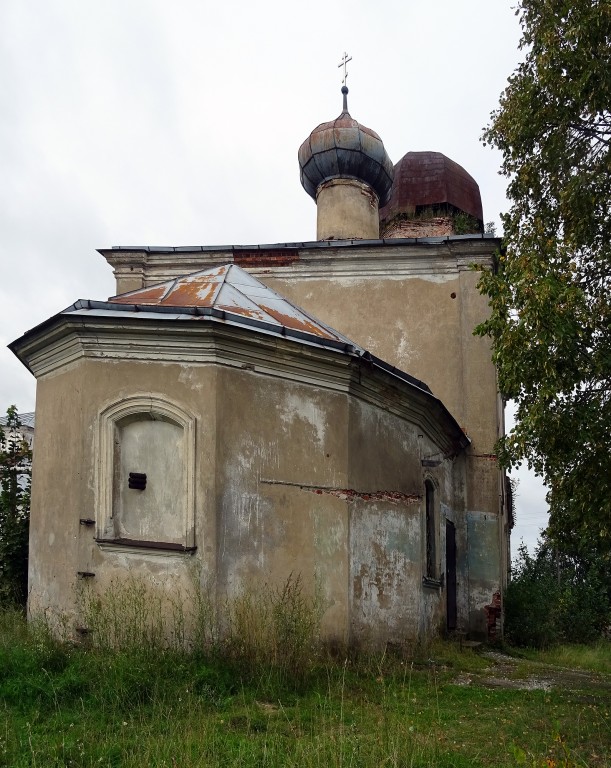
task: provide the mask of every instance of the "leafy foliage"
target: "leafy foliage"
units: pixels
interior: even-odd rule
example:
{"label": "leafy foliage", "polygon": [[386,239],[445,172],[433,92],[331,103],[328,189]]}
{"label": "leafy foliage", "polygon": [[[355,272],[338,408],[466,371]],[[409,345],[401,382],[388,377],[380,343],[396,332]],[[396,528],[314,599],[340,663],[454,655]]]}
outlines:
{"label": "leafy foliage", "polygon": [[506,637],[511,644],[539,648],[546,648],[562,642],[575,643],[597,640],[611,620],[611,577],[608,570],[608,560],[592,547],[580,546],[562,551],[554,546],[545,537],[533,557],[523,544],[519,549],[519,556],[514,565],[512,579],[505,594],[505,625]]}
{"label": "leafy foliage", "polygon": [[31,463],[31,451],[19,432],[21,424],[15,406],[10,406],[7,411],[6,426],[0,429],[0,605],[13,602],[25,603],[27,592],[28,537],[29,523]]}
{"label": "leafy foliage", "polygon": [[453,215],[453,228],[454,234],[459,235],[477,233],[481,233],[481,227],[479,222],[472,216],[463,212],[458,212]]}
{"label": "leafy foliage", "polygon": [[480,288],[490,299],[491,315],[475,332],[490,336],[502,394],[517,403],[516,427],[500,444],[501,460],[509,466],[525,462],[544,478],[550,490],[550,535],[558,541],[565,536],[600,537],[608,551],[611,547],[611,452],[609,448],[611,409],[611,7],[609,0],[518,0],[525,60],[512,75],[483,139],[503,153],[502,173],[509,178],[510,212],[502,217],[507,250],[499,256],[497,271],[481,275]]}

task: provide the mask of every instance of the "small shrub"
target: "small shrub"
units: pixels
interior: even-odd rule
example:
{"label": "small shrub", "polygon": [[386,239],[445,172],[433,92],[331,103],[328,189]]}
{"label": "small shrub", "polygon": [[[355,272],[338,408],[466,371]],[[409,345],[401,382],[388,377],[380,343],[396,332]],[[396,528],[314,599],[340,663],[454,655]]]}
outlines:
{"label": "small shrub", "polygon": [[95,647],[123,649],[154,649],[163,647],[166,643],[169,632],[163,610],[161,595],[141,578],[130,574],[124,579],[117,578],[113,579],[102,595],[97,594],[89,584],[84,585],[78,595],[83,624]]}
{"label": "small shrub", "polygon": [[544,542],[532,557],[524,545],[519,548],[519,555],[514,565],[512,579],[505,594],[505,632],[508,642],[515,645],[545,649],[562,642],[581,643],[591,642],[601,637],[601,633],[610,620],[610,605],[605,581],[595,567],[582,568],[583,562],[577,563],[559,555]]}
{"label": "small shrub", "polygon": [[453,219],[453,227],[455,235],[476,234],[481,233],[481,227],[478,221],[472,216],[464,212],[459,212],[454,214]]}

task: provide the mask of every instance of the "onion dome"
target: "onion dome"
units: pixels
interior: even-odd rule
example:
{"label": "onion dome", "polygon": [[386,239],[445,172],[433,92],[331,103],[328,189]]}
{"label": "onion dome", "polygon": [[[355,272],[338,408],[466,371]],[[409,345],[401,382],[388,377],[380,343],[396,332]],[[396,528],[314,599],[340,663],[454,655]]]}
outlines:
{"label": "onion dome", "polygon": [[347,107],[347,98],[348,88],[344,85],[341,90],[344,96],[343,111],[334,121],[323,123],[316,127],[300,147],[298,154],[302,186],[315,201],[319,186],[329,180],[341,178],[358,180],[370,186],[378,196],[380,206],[389,200],[393,177],[393,166],[380,137],[373,130],[361,125],[350,116]]}
{"label": "onion dome", "polygon": [[380,223],[389,221],[399,214],[416,215],[427,209],[450,213],[464,212],[476,219],[479,224],[483,225],[483,212],[480,191],[477,183],[467,171],[455,162],[438,152],[409,152],[394,166],[394,180],[389,201],[380,208]]}

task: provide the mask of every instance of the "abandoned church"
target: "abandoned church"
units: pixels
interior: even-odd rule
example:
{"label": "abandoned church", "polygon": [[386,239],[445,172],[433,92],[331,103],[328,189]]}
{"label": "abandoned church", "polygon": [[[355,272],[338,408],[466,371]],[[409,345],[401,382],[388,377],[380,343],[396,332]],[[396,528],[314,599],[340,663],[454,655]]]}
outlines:
{"label": "abandoned church", "polygon": [[476,182],[462,167],[438,152],[408,152],[394,167],[378,135],[349,116],[345,86],[340,117],[315,128],[298,150],[301,184],[317,205],[317,240],[271,245],[184,248],[120,247],[99,250],[116,274],[116,295],[107,300],[80,300],[13,342],[11,348],[37,379],[36,426],[32,487],[29,578],[29,615],[61,614],[74,629],[82,622],[75,594],[80,579],[101,596],[124,573],[136,574],[161,590],[187,585],[195,572],[219,602],[255,584],[279,584],[297,573],[307,589],[320,589],[324,607],[321,630],[326,639],[349,644],[399,644],[454,630],[482,640],[502,632],[502,597],[508,569],[511,502],[493,447],[503,429],[503,409],[487,339],[473,336],[473,328],[488,315],[487,300],[477,292],[478,268],[493,268],[499,240],[484,233],[481,197]]}

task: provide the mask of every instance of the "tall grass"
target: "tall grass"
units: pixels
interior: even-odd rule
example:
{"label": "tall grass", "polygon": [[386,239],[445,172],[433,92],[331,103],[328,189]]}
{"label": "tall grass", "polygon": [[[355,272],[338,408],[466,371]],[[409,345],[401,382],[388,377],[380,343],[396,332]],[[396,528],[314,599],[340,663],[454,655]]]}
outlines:
{"label": "tall grass", "polygon": [[323,613],[322,602],[318,593],[312,596],[305,594],[301,577],[291,575],[281,586],[250,589],[231,600],[227,600],[224,607],[227,620],[227,627],[221,642],[220,652],[247,666],[259,676],[272,670],[283,679],[292,679],[296,685],[301,685],[320,658],[322,649],[319,630]]}
{"label": "tall grass", "polygon": [[539,662],[546,663],[568,668],[584,670],[590,672],[611,675],[611,661],[610,644],[608,640],[600,640],[589,645],[580,644],[568,645],[561,645],[542,651],[535,651],[531,649],[520,649],[521,655]]}
{"label": "tall grass", "polygon": [[[90,592],[87,643],[60,642],[43,626],[28,626],[19,611],[0,613],[0,768],[15,768],[114,768],[222,766],[326,766],[341,768],[478,768],[611,767],[610,690],[603,675],[590,688],[585,677],[579,690],[519,690],[484,684],[495,662],[456,645],[439,642],[406,650],[401,654],[329,655],[319,641],[320,600],[303,592],[300,578],[292,577],[276,589],[255,589],[227,602],[222,634],[208,597],[202,594],[199,607],[184,608],[185,595],[150,594],[140,581],[116,583],[101,602]],[[610,646],[600,647],[592,664],[598,665]],[[200,624],[199,643],[195,644],[189,631]],[[587,664],[588,652],[583,649],[580,656]]]}
{"label": "tall grass", "polygon": [[140,653],[172,651],[222,658],[242,667],[255,677],[272,673],[297,685],[302,684],[313,667],[321,659],[320,624],[324,611],[318,590],[314,595],[306,594],[301,577],[290,574],[284,583],[276,586],[265,584],[248,588],[235,597],[223,599],[217,611],[211,589],[201,587],[197,575],[193,582],[193,587],[183,592],[176,587],[160,589],[144,579],[133,575],[113,580],[102,597],[86,584],[81,587],[78,603],[83,623],[81,634],[87,644],[99,649],[129,650]]}

